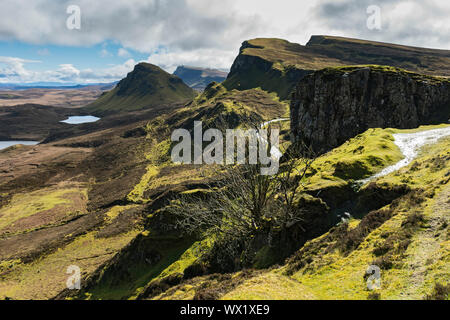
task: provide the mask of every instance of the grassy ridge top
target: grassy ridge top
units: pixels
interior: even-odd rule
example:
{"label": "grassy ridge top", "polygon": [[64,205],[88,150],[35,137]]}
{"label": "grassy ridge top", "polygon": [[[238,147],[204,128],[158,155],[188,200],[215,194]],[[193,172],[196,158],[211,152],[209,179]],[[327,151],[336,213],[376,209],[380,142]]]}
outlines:
{"label": "grassy ridge top", "polygon": [[229,90],[233,89],[244,90],[260,87],[269,92],[275,92],[283,100],[289,100],[292,90],[301,78],[310,73],[325,68],[361,65],[380,65],[396,67],[412,72],[433,76],[450,76],[450,51],[411,47],[400,45],[355,39],[326,36],[312,36],[310,41],[305,46],[280,39],[272,38],[260,38],[249,40],[244,42],[227,78],[223,85]]}
{"label": "grassy ridge top", "polygon": [[[437,283],[447,284],[449,273],[448,267],[449,257],[448,224],[448,198],[450,191],[448,174],[449,138],[444,138],[437,143],[425,147],[413,163],[387,176],[378,179],[362,188],[376,193],[374,186],[389,188],[408,185],[410,192],[377,210],[372,211],[361,219],[355,218],[342,222],[325,234],[309,241],[282,265],[270,269],[248,270],[223,276],[202,276],[182,282],[151,299],[191,299],[203,292],[214,294],[217,299],[229,300],[276,299],[422,299],[431,294]],[[354,170],[351,177],[338,177],[343,182],[364,176],[363,171],[372,173],[401,159],[401,154],[393,142],[392,133],[408,133],[412,130],[384,129],[372,129],[318,159],[314,169],[318,169],[306,183],[316,185],[318,180],[326,181],[330,178],[324,175],[317,177],[319,171],[332,175],[342,163],[354,167],[364,166],[364,171]],[[381,290],[368,291],[366,271],[369,264],[381,267]],[[435,129],[436,125],[414,129],[414,131]],[[190,264],[189,259],[179,259]]]}
{"label": "grassy ridge top", "polygon": [[388,65],[403,68],[409,71],[413,71],[425,74],[450,76],[450,50],[443,50],[415,47],[372,41],[348,38],[327,36],[312,36],[310,40],[305,46],[280,39],[270,38],[260,38],[247,41],[242,48],[241,54],[254,55],[275,63],[279,63],[285,66],[290,65],[311,70],[315,70],[327,67],[360,64],[367,64]]}
{"label": "grassy ridge top", "polygon": [[275,68],[279,68],[291,66],[308,70],[313,70],[320,69],[327,66],[332,66],[345,65],[340,60],[327,57],[310,50],[305,46],[280,39],[272,38],[258,38],[244,42],[240,54],[252,56],[256,56],[273,63]]}
{"label": "grassy ridge top", "polygon": [[169,74],[157,66],[146,63],[141,63],[136,65],[133,71],[128,74],[126,78],[122,79],[114,89],[104,94],[97,100],[85,108],[89,111],[100,115],[124,111],[136,111],[154,106],[179,103],[183,104],[194,98],[195,92],[184,83],[179,77]]}

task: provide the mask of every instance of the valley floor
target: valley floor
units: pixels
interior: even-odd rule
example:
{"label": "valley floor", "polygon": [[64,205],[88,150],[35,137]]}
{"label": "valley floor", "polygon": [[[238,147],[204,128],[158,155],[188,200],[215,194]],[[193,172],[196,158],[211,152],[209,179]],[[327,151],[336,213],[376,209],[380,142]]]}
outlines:
{"label": "valley floor", "polygon": [[[450,247],[448,228],[450,209],[450,137],[428,146],[407,166],[364,185],[353,195],[365,211],[363,215],[356,214],[358,204],[347,205],[353,218],[340,223],[324,234],[307,242],[282,264],[271,268],[256,268],[229,274],[194,276],[183,279],[183,274],[201,257],[202,251],[210,245],[208,240],[187,239],[168,234],[158,234],[149,226],[166,199],[175,193],[206,194],[205,185],[215,178],[199,167],[172,165],[167,160],[168,143],[166,139],[156,139],[154,133],[168,131],[163,121],[143,121],[116,126],[35,146],[12,147],[0,152],[0,298],[27,299],[72,298],[85,299],[190,299],[201,296],[229,299],[366,299],[375,296],[367,288],[365,273],[369,264],[381,268],[381,289],[377,291],[380,299],[422,299],[431,293],[436,284],[446,284],[450,276]],[[306,192],[337,210],[344,204],[332,204],[339,198],[346,197],[350,186],[401,160],[403,155],[394,143],[393,134],[406,131],[394,129],[372,129],[319,158],[314,163],[314,173],[307,181]],[[78,296],[66,290],[67,268],[73,265],[80,266],[85,286]]]}

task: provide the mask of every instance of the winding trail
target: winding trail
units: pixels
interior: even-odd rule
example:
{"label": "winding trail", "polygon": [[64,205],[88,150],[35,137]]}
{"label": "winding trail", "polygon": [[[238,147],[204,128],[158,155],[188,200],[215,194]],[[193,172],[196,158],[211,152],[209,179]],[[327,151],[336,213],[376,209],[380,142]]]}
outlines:
{"label": "winding trail", "polygon": [[[415,235],[414,243],[407,251],[408,258],[406,260],[406,269],[411,270],[409,277],[409,283],[401,294],[403,299],[423,299],[424,294],[422,292],[427,280],[427,272],[431,265],[443,259],[442,255],[441,246],[446,240],[448,227],[450,223],[450,217],[448,213],[450,212],[450,184],[447,184],[437,196],[426,216],[428,226]],[[449,273],[447,268],[447,274]]]}
{"label": "winding trail", "polygon": [[410,164],[419,154],[422,148],[426,145],[434,144],[440,139],[447,136],[450,136],[450,126],[448,127],[428,130],[412,133],[405,133],[393,134],[394,142],[399,148],[402,153],[405,157],[404,159],[391,166],[387,167],[378,173],[368,178],[357,181],[364,184],[374,179],[387,175],[400,169]]}

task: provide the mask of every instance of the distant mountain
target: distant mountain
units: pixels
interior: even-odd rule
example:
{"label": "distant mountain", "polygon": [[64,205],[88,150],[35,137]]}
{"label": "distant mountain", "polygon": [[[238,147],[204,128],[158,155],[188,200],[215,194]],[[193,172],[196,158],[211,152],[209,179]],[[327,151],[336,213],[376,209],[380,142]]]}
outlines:
{"label": "distant mountain", "polygon": [[185,84],[179,77],[169,74],[157,66],[147,63],[140,63],[134,67],[133,71],[128,74],[126,78],[122,79],[113,90],[103,94],[98,100],[86,106],[86,110],[101,115],[126,111],[135,111],[162,105],[183,104],[194,98],[196,92]]}
{"label": "distant mountain", "polygon": [[94,87],[98,87],[107,89],[112,87],[117,84],[117,80],[116,82],[106,83],[79,84],[73,83],[44,82],[24,83],[0,83],[0,89],[13,90],[39,89],[80,89]]}
{"label": "distant mountain", "polygon": [[221,82],[225,80],[228,73],[220,70],[186,66],[178,66],[174,74],[182,79],[188,85],[196,90],[201,91],[205,89],[207,85],[213,82]]}
{"label": "distant mountain", "polygon": [[432,75],[450,76],[450,51],[405,46],[401,45],[355,39],[329,36],[312,36],[310,40],[305,46],[280,39],[261,38],[245,41],[240,49],[240,53],[236,59],[224,84],[227,89],[236,89],[243,90],[260,87],[264,90],[277,93],[280,98],[289,99],[294,86],[306,75],[322,68],[365,64],[382,65],[392,66],[423,74]]}

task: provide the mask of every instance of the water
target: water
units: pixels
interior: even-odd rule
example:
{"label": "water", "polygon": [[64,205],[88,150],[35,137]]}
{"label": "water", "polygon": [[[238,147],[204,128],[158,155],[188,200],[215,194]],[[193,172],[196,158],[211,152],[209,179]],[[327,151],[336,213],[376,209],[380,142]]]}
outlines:
{"label": "water", "polygon": [[0,141],[0,150],[5,149],[11,146],[16,145],[22,144],[23,145],[35,145],[39,143],[38,141]]}
{"label": "water", "polygon": [[381,177],[387,175],[404,167],[408,165],[419,155],[420,151],[423,146],[436,143],[440,139],[447,136],[450,136],[450,127],[445,127],[447,128],[442,128],[429,130],[413,133],[408,133],[392,134],[395,140],[394,142],[399,148],[405,157],[404,159],[395,164],[384,169],[380,172],[373,176],[363,180],[359,182],[366,183],[376,178]]}
{"label": "water", "polygon": [[[283,155],[282,153],[277,147],[273,146],[272,145],[270,152],[271,156],[274,158],[279,160]],[[262,129],[268,125],[273,123],[285,121],[289,121],[291,119],[289,118],[277,118],[279,119],[275,119],[262,123],[260,127]],[[265,142],[267,142],[266,140]],[[259,134],[258,135],[259,137]]]}
{"label": "water", "polygon": [[62,122],[68,124],[75,124],[92,123],[97,121],[101,119],[100,118],[93,116],[71,116],[67,119],[60,122]]}
{"label": "water", "polygon": [[260,127],[262,129],[268,125],[272,123],[280,122],[284,121],[288,121],[291,119],[289,118],[279,118],[275,119],[262,123]]}

